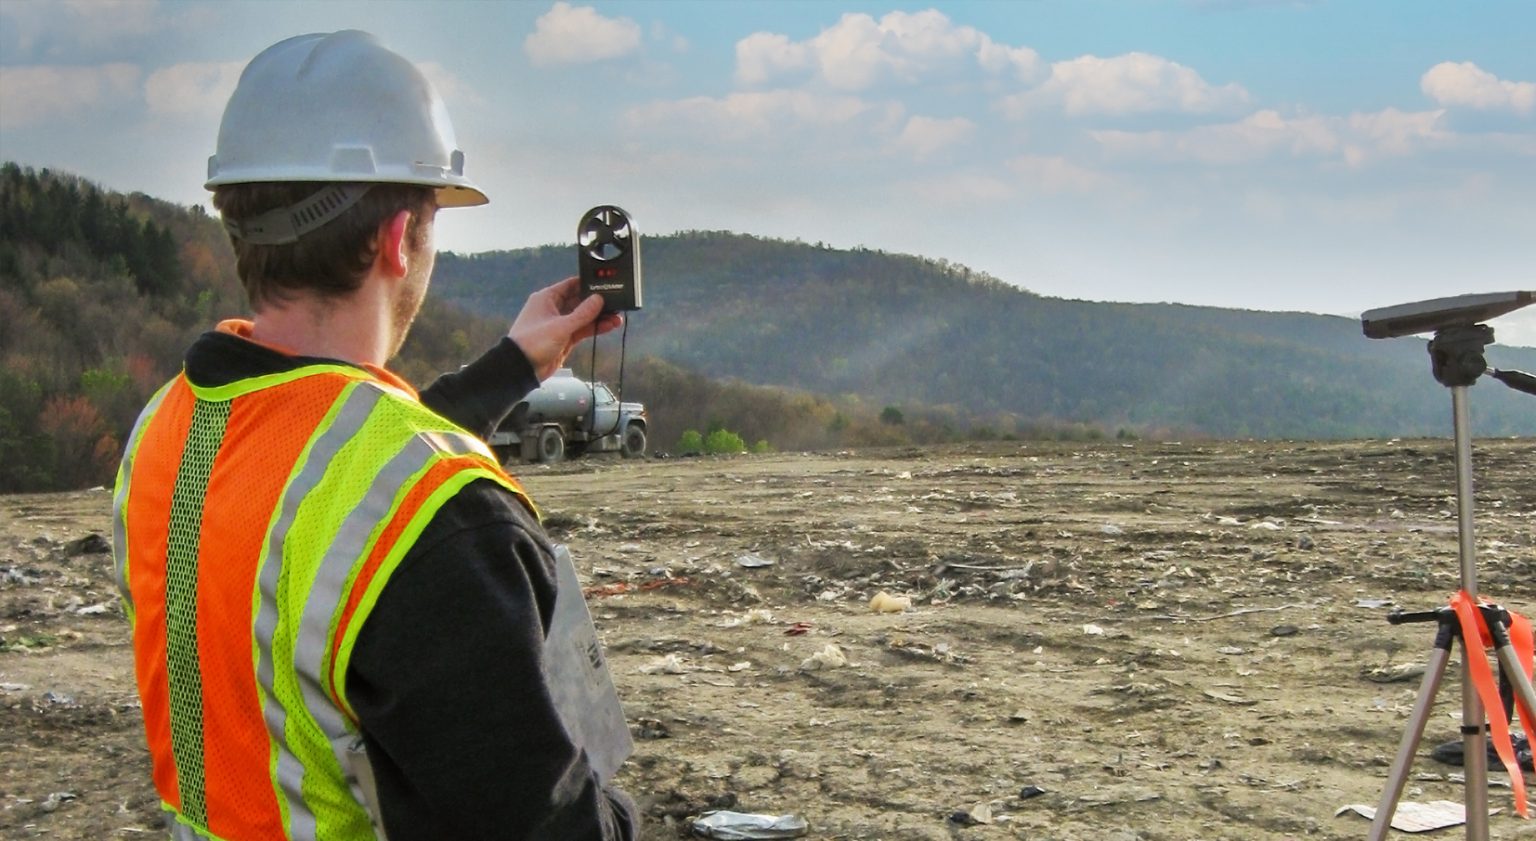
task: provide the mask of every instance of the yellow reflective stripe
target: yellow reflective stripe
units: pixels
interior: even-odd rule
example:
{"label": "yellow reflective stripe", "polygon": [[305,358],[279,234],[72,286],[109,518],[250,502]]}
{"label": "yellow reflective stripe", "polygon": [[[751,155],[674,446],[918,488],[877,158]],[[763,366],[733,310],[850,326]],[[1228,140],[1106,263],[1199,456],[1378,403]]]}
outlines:
{"label": "yellow reflective stripe", "polygon": [[365,802],[361,786],[352,774],[346,751],[356,733],[352,725],[332,701],[326,687],[331,657],[331,642],[351,588],[385,527],[394,519],[406,495],[431,467],[446,457],[460,455],[471,449],[473,437],[457,433],[423,432],[412,438],[376,475],[364,499],[347,516],[319,564],[303,608],[294,653],[294,668],[299,676],[305,704],[329,744],[339,770],[346,778],[356,800]]}
{"label": "yellow reflective stripe", "polygon": [[259,390],[289,383],[312,376],[323,374],[339,375],[358,380],[373,380],[375,376],[365,370],[346,365],[316,364],[278,373],[254,377],[215,387],[200,386],[187,382],[197,398],[209,401],[226,401]]}
{"label": "yellow reflective stripe", "polygon": [[288,535],[303,503],[320,481],[342,447],[353,439],[380,399],[381,391],[356,384],[344,387],[298,457],[266,533],[255,593],[253,641],[257,681],[266,725],[273,744],[270,768],[284,822],[291,838],[313,837],[317,819],[303,797],[305,766],[291,748],[287,738],[289,712],[279,698],[279,675],[290,676],[288,653],[281,647],[284,669],[277,671],[277,639],[288,588],[292,587],[284,561]]}
{"label": "yellow reflective stripe", "polygon": [[[337,649],[335,661],[329,665],[328,672],[347,716],[356,719],[356,714],[347,698],[346,677],[352,651],[358,635],[375,606],[387,582],[416,540],[444,503],[471,481],[482,478],[492,479],[515,493],[504,477],[489,469],[465,469],[457,472],[429,494],[390,548],[367,585]],[[428,462],[411,482],[401,489],[400,500],[420,477],[442,460],[459,456],[463,453],[441,453]]]}
{"label": "yellow reflective stripe", "polygon": [[129,562],[127,547],[127,527],[126,520],[133,465],[144,431],[159,409],[165,396],[177,380],[173,379],[162,386],[154,393],[140,414],[129,434],[124,456],[119,466],[114,489],[113,540],[114,565],[119,592],[131,627],[136,623],[136,615],[128,582]]}
{"label": "yellow reflective stripe", "polygon": [[[266,531],[253,599],[253,657],[264,718],[272,743],[269,770],[290,839],[371,837],[370,815],[347,750],[356,737],[356,729],[328,693],[332,674],[339,694],[345,692],[345,670],[356,635],[389,575],[444,500],[474,478],[490,478],[507,485],[485,443],[451,424],[400,390],[347,368],[337,372],[357,381],[344,387],[296,461]],[[352,620],[336,664],[330,663],[338,622],[361,570],[413,487],[441,460],[473,453],[487,460],[484,469],[458,471],[425,500],[370,581],[371,588]]]}

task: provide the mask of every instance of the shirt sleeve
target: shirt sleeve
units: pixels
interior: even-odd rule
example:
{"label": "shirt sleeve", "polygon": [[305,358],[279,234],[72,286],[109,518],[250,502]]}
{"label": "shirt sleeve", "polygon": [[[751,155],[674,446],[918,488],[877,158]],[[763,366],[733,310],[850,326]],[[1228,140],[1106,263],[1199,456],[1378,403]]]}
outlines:
{"label": "shirt sleeve", "polygon": [[634,807],[626,794],[602,784],[560,721],[543,676],[543,640],[554,608],[556,581],[552,549],[540,527],[517,500],[493,482],[473,482],[443,506],[392,575],[355,644],[347,677],[348,696],[358,717],[377,786],[384,827],[391,841],[430,841],[445,838],[630,841],[638,836]]}
{"label": "shirt sleeve", "polygon": [[484,439],[488,439],[512,408],[538,386],[539,382],[531,363],[518,345],[509,338],[503,337],[498,343],[477,359],[456,371],[443,374],[419,394],[424,405]]}

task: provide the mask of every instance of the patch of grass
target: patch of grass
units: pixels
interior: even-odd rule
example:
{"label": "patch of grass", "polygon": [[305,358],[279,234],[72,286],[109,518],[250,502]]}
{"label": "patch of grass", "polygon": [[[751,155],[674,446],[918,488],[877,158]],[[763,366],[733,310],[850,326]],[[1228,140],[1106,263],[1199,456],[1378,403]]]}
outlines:
{"label": "patch of grass", "polygon": [[59,641],[56,636],[45,634],[35,634],[15,637],[0,637],[0,653],[35,651],[43,650],[54,646]]}

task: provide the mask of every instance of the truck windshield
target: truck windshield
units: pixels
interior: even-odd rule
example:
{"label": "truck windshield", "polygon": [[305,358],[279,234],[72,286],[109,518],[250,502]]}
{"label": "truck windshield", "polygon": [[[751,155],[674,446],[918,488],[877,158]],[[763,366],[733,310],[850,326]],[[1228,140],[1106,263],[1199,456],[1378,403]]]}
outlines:
{"label": "truck windshield", "polygon": [[616,402],[615,398],[609,389],[605,386],[601,384],[597,384],[594,389],[595,393],[595,404],[604,405]]}

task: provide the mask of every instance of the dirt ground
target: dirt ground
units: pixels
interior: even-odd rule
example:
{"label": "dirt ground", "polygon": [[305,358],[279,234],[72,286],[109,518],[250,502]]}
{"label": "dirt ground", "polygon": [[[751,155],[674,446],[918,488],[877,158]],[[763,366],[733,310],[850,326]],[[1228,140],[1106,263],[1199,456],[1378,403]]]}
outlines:
{"label": "dirt ground", "polygon": [[[554,535],[572,545],[638,746],[619,779],[646,811],[646,838],[678,838],[707,809],[804,817],[812,839],[1078,839],[1089,840],[1364,838],[1369,823],[1338,808],[1378,800],[1432,647],[1433,625],[1388,625],[1387,610],[1439,607],[1459,585],[1453,453],[1449,440],[1336,443],[992,444],[950,448],[697,459],[595,460],[523,471]],[[130,650],[101,536],[109,536],[109,493],[0,497],[0,838],[157,838],[159,824],[132,681]],[[1482,593],[1525,615],[1536,615],[1536,440],[1476,442],[1477,565]],[[1442,689],[1404,800],[1463,800],[1456,769],[1429,760],[1430,746],[1455,737],[1460,720],[1459,669]],[[1493,839],[1536,839],[1536,822],[1515,819],[1505,773],[1492,773]],[[880,592],[912,600],[902,612],[873,612],[870,599]]]}

